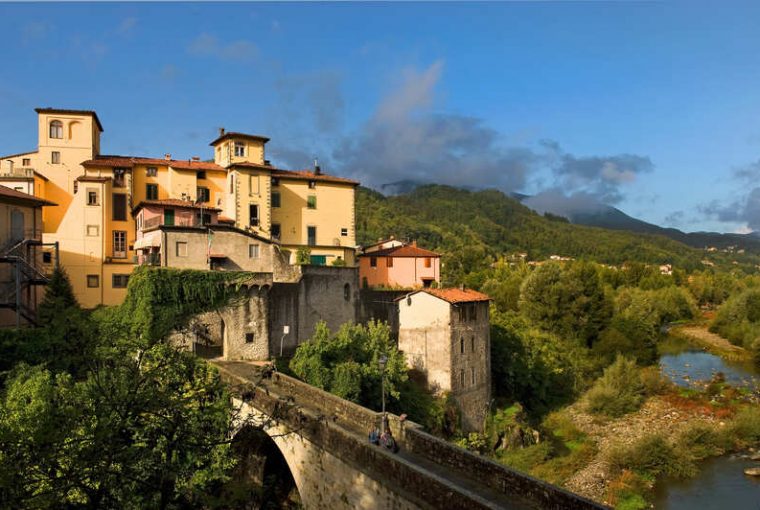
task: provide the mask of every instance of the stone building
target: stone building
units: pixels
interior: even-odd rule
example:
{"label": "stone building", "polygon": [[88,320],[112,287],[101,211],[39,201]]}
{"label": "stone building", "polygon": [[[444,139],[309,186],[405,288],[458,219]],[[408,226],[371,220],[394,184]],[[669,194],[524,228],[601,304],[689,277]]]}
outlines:
{"label": "stone building", "polygon": [[462,413],[462,425],[465,431],[482,430],[491,398],[490,379],[489,296],[475,291],[461,288],[444,289],[422,289],[398,298],[398,346],[405,354],[409,367],[419,371],[425,376],[429,387],[437,393],[449,393],[457,402]]}

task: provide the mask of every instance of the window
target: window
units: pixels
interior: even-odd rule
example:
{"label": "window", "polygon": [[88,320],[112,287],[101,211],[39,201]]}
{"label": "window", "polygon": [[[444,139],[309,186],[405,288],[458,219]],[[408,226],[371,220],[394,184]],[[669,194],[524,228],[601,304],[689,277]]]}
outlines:
{"label": "window", "polygon": [[210,200],[210,193],[209,188],[205,187],[197,187],[197,198],[198,202],[205,203],[209,202]]}
{"label": "window", "polygon": [[471,352],[474,353],[475,351],[475,336],[471,337]]}
{"label": "window", "polygon": [[113,172],[113,187],[125,187],[125,178],[126,170],[122,168],[116,168]]}
{"label": "window", "polygon": [[281,207],[281,197],[280,192],[272,192],[271,195],[271,205],[273,208],[277,208]]}
{"label": "window", "polygon": [[126,238],[127,232],[125,231],[113,231],[113,258],[126,258],[127,254]]}
{"label": "window", "polygon": [[307,226],[307,244],[310,246],[316,246],[317,242],[317,230],[316,226]]}
{"label": "window", "polygon": [[474,367],[472,367],[470,368],[471,376],[471,384],[474,385],[475,385],[476,380],[475,379],[475,371]]}
{"label": "window", "polygon": [[187,257],[188,255],[188,243],[183,241],[180,241],[176,242],[176,256],[179,257]]}
{"label": "window", "polygon": [[235,157],[244,157],[245,155],[245,144],[242,142],[235,142],[234,145],[234,153]]}
{"label": "window", "polygon": [[151,177],[153,177],[157,176],[157,168],[155,167],[147,167],[146,172],[146,176]]}
{"label": "window", "polygon": [[233,193],[234,191],[234,174],[231,174],[230,177],[229,193]]}
{"label": "window", "polygon": [[314,195],[309,195],[307,198],[307,207],[310,209],[316,209],[317,203],[317,197]]}
{"label": "window", "polygon": [[245,336],[245,343],[253,343],[254,341],[254,333],[246,333]]}
{"label": "window", "polygon": [[63,139],[63,122],[55,120],[50,123],[50,129],[49,134],[50,138],[57,139]]}
{"label": "window", "polygon": [[386,267],[391,268],[393,267],[393,257],[387,257],[386,260]]}
{"label": "window", "polygon": [[159,195],[158,194],[158,184],[153,183],[150,183],[146,184],[146,200],[157,200]]}
{"label": "window", "polygon": [[73,186],[73,191],[75,195],[78,191],[78,181],[74,181]]}
{"label": "window", "polygon": [[462,337],[460,337],[460,353],[463,354],[464,354],[465,350],[465,345],[464,338]]}
{"label": "window", "polygon": [[128,274],[112,274],[112,288],[127,288],[128,284],[129,276]]}
{"label": "window", "polygon": [[208,177],[206,177],[206,172],[204,171],[198,171],[196,175],[197,180],[204,180]]}
{"label": "window", "polygon": [[99,204],[98,195],[98,191],[94,189],[88,189],[87,192],[87,205],[94,206],[100,205]]}
{"label": "window", "polygon": [[465,386],[465,373],[464,369],[461,369],[460,372],[460,386],[463,387]]}
{"label": "window", "polygon": [[279,240],[281,237],[281,228],[280,224],[274,223],[271,226],[271,237],[276,240]]}
{"label": "window", "polygon": [[60,152],[56,151],[52,151],[51,154],[51,163],[54,164],[60,164]]}
{"label": "window", "polygon": [[44,252],[43,251],[42,257],[43,263],[48,264],[52,263],[52,253],[48,251]]}
{"label": "window", "polygon": [[86,230],[86,235],[90,237],[95,237],[99,236],[99,225],[87,225]]}
{"label": "window", "polygon": [[165,209],[164,212],[164,225],[170,226],[174,226],[175,212],[173,209]]}
{"label": "window", "polygon": [[207,225],[211,223],[211,215],[206,213],[201,214],[197,212],[196,217],[196,223],[200,224],[201,225]]}
{"label": "window", "polygon": [[127,195],[123,193],[114,193],[112,196],[112,219],[115,221],[127,221]]}
{"label": "window", "polygon": [[27,167],[31,165],[30,158],[23,158],[22,161],[22,166]]}
{"label": "window", "polygon": [[308,184],[308,187],[311,189],[315,189],[316,187],[316,181],[312,180],[310,180]]}
{"label": "window", "polygon": [[469,320],[472,321],[476,321],[477,319],[477,306],[474,304],[470,305],[469,306],[469,312],[470,312],[469,316]]}
{"label": "window", "polygon": [[98,288],[99,286],[99,275],[87,275],[87,287],[90,288]]}
{"label": "window", "polygon": [[424,257],[424,267],[426,268],[430,268],[432,265],[432,261],[430,257],[426,257],[425,259]]}
{"label": "window", "polygon": [[346,283],[344,286],[344,299],[345,301],[349,301],[351,296],[351,291],[350,284]]}
{"label": "window", "polygon": [[348,229],[346,228],[341,228],[341,230],[340,235],[344,237],[348,236]]}
{"label": "window", "polygon": [[259,214],[258,205],[250,204],[249,207],[249,222],[250,226],[259,226]]}
{"label": "window", "polygon": [[279,178],[275,177],[272,177],[271,181],[271,185],[274,187],[280,186],[279,185],[280,181]]}
{"label": "window", "polygon": [[259,244],[250,244],[249,247],[249,258],[259,258]]}
{"label": "window", "polygon": [[370,257],[370,266],[373,267],[377,267],[377,258],[375,257]]}

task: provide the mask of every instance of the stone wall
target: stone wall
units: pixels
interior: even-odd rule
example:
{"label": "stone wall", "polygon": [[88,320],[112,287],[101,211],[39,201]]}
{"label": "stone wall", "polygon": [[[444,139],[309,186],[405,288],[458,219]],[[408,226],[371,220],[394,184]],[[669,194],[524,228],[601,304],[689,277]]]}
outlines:
{"label": "stone wall", "polygon": [[359,292],[359,301],[358,322],[365,323],[374,320],[385,322],[389,324],[392,339],[398,339],[399,335],[399,316],[398,307],[395,300],[408,294],[409,290],[384,290],[362,289]]}

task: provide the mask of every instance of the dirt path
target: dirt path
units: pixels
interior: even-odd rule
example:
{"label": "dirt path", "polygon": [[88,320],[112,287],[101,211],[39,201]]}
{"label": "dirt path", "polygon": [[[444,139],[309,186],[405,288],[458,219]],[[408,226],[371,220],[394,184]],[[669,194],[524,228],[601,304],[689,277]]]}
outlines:
{"label": "dirt path", "polygon": [[672,329],[672,333],[681,334],[691,339],[700,345],[708,349],[717,351],[716,354],[726,354],[733,358],[739,359],[750,358],[751,356],[750,352],[743,348],[733,344],[726,339],[709,331],[704,326],[681,326]]}
{"label": "dirt path", "polygon": [[586,466],[575,474],[565,485],[569,490],[600,502],[605,502],[608,484],[612,478],[610,466],[606,459],[611,448],[621,444],[628,445],[649,434],[660,433],[667,437],[675,436],[686,426],[699,421],[715,423],[717,419],[711,416],[705,416],[699,413],[693,413],[676,408],[664,398],[658,396],[648,400],[640,410],[617,419],[607,421],[596,418],[586,413],[581,402],[575,403],[566,410],[574,424],[589,436],[596,444],[598,452],[594,459]]}

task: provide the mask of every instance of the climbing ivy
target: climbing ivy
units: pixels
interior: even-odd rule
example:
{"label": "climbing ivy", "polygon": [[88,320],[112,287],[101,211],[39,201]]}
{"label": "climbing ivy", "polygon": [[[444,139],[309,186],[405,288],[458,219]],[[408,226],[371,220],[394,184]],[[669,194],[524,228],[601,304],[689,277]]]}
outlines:
{"label": "climbing ivy", "polygon": [[99,325],[103,337],[115,340],[131,339],[132,347],[145,348],[166,337],[172,330],[180,327],[193,315],[225,306],[245,297],[241,287],[250,281],[255,273],[243,272],[218,272],[161,268],[140,267],[133,272],[129,281],[127,297],[121,305],[100,309],[95,312],[95,318]]}

